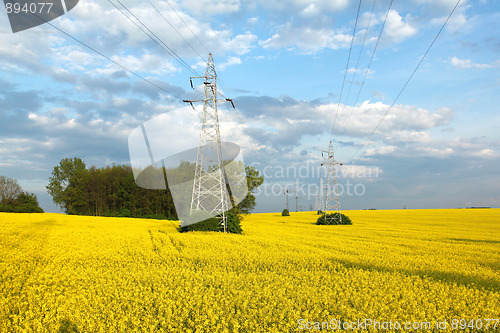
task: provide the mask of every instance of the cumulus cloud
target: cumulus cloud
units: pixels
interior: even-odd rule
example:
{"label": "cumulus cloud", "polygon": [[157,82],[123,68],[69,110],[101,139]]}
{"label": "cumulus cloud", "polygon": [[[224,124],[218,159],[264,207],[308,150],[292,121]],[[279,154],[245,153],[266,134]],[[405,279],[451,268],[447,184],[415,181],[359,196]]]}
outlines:
{"label": "cumulus cloud", "polygon": [[[278,24],[270,38],[260,41],[261,47],[274,49],[283,48],[299,52],[314,53],[324,49],[338,49],[347,48],[351,45],[352,33],[352,26],[354,26],[354,20],[346,25],[337,25],[329,18],[325,15],[325,11],[321,10],[320,3],[309,3],[300,13],[304,17],[297,19],[293,16],[285,18],[281,18],[286,22]],[[395,9],[389,11],[386,24],[384,30],[384,36],[385,44],[399,43],[417,34],[418,30],[416,21],[412,16],[408,14],[403,18]],[[369,12],[364,12],[360,16],[354,41],[355,44],[362,44],[366,32],[367,34],[366,43],[374,43],[377,38],[377,31],[376,26],[380,27],[382,22],[386,15],[385,11],[373,15]],[[344,6],[338,6],[336,10],[345,10]],[[309,16],[314,19],[308,20],[303,18]],[[368,21],[370,25],[369,31],[367,31]],[[284,13],[287,9],[282,9]]]}
{"label": "cumulus cloud", "polygon": [[[181,57],[197,57],[197,52],[206,47],[213,52],[221,55],[225,53],[246,53],[250,46],[246,43],[253,43],[256,38],[249,38],[249,33],[235,35],[230,29],[223,27],[214,28],[209,20],[210,16],[202,16],[198,17],[191,15],[200,10],[208,14],[228,14],[239,9],[239,1],[228,0],[226,1],[208,1],[203,5],[193,1],[186,1],[177,6],[174,2],[170,2],[174,9],[165,2],[159,2],[154,5],[161,12],[159,13],[147,3],[141,3],[127,4],[128,9],[145,24],[148,29],[136,21],[139,26],[150,34],[149,30],[154,31],[154,39],[158,38]],[[94,1],[84,1],[72,10],[72,15],[63,17],[57,22],[62,29],[76,36],[109,55],[118,53],[124,49],[135,48],[139,49],[147,47],[148,49],[164,56],[160,47],[151,41],[148,36],[129,20],[116,8],[108,3],[101,3]],[[187,7],[191,8],[189,12],[183,11]],[[123,8],[119,8],[130,16]],[[97,34],[101,38],[94,38]]]}
{"label": "cumulus cloud", "polygon": [[280,48],[295,48],[300,51],[311,52],[316,52],[322,49],[327,48],[336,49],[348,47],[350,44],[352,36],[340,32],[336,32],[328,28],[323,28],[317,29],[306,26],[295,26],[289,22],[284,25],[277,28],[277,32],[270,38],[260,43],[264,48],[269,48],[273,49]]}
{"label": "cumulus cloud", "polygon": [[307,15],[321,13],[333,13],[341,11],[345,9],[349,6],[349,0],[301,0],[279,1],[256,0],[251,2],[257,2],[261,6],[267,10],[275,12],[279,12],[289,16],[298,12],[299,13]]}
{"label": "cumulus cloud", "polygon": [[183,0],[181,3],[182,7],[188,10],[197,16],[208,15],[228,14],[236,12],[240,9],[240,0]]}
{"label": "cumulus cloud", "polygon": [[[147,72],[153,74],[166,73],[178,70],[171,62],[160,56],[146,53],[139,56],[128,55],[124,56],[112,56],[111,59],[123,65],[127,68],[133,71],[143,72]],[[116,69],[111,69],[112,72],[116,71]]]}
{"label": "cumulus cloud", "polygon": [[366,150],[365,155],[368,156],[374,156],[387,155],[396,151],[397,147],[398,146],[381,146],[383,147],[374,148],[370,148]]}
{"label": "cumulus cloud", "polygon": [[226,62],[219,65],[218,66],[219,69],[223,70],[227,68],[228,66],[237,65],[242,63],[241,58],[237,57],[229,57]]}
{"label": "cumulus cloud", "polygon": [[[379,102],[373,103],[366,101],[356,107],[352,107],[330,103],[321,103],[296,100],[289,97],[276,98],[266,97],[248,97],[239,97],[236,102],[254,136],[254,140],[261,145],[269,145],[278,146],[286,149],[299,145],[309,138],[314,137],[318,138],[329,133],[333,125],[333,116],[339,108],[337,126],[335,132],[340,141],[343,132],[345,140],[361,140],[369,136],[387,110],[389,105]],[[391,146],[397,146],[411,142],[427,145],[430,141],[428,130],[448,125],[453,118],[454,114],[452,110],[442,108],[431,111],[413,106],[405,105],[396,105],[382,123],[373,138],[377,140],[381,140]],[[329,121],[325,124],[325,119]]]}
{"label": "cumulus cloud", "polygon": [[354,68],[352,67],[347,69],[347,73],[354,74],[365,74],[368,76],[370,76],[374,74],[375,72],[374,70],[365,68]]}
{"label": "cumulus cloud", "polygon": [[491,67],[493,66],[489,64],[485,64],[475,63],[469,59],[460,59],[456,57],[452,57],[450,61],[453,66],[456,67],[460,69],[469,69],[473,68],[478,69],[486,69]]}
{"label": "cumulus cloud", "polygon": [[432,138],[429,133],[415,132],[408,132],[406,133],[396,133],[383,140],[383,144],[379,144],[372,142],[365,151],[363,155],[365,157],[378,159],[387,157],[396,158],[415,158],[419,157],[423,158],[454,159],[473,158],[485,160],[497,159],[500,155],[500,141],[474,138],[457,138],[450,140]]}
{"label": "cumulus cloud", "polygon": [[391,9],[388,14],[387,19],[386,25],[384,31],[385,35],[389,37],[392,41],[396,42],[400,42],[416,34],[417,30],[409,21],[412,17],[409,15],[407,15],[404,20],[396,10]]}
{"label": "cumulus cloud", "polygon": [[[133,128],[159,114],[177,109],[181,103],[61,34],[47,24],[18,34],[0,28],[0,68],[5,75],[0,81],[0,164],[3,172],[15,173],[21,165],[24,179],[45,179],[53,166],[63,157],[81,156],[90,164],[127,163],[127,136]],[[311,61],[324,57],[335,61],[350,46],[357,3],[346,0],[327,0],[253,1],[229,0],[207,1],[169,1],[176,12],[165,2],[155,2],[162,14],[175,28],[177,32],[147,3],[131,1],[125,5],[196,71],[203,72],[206,65],[205,47],[215,54],[219,70],[258,59],[262,69],[283,50],[317,55]],[[366,101],[354,106],[333,103],[326,99],[302,100],[288,96],[268,96],[250,96],[255,89],[250,86],[233,88],[232,92],[244,93],[245,97],[233,96],[243,121],[221,114],[221,133],[225,138],[241,137],[243,133],[233,133],[238,126],[250,135],[252,142],[243,144],[251,151],[255,148],[264,164],[300,165],[309,161],[319,164],[322,160],[319,152],[326,148],[335,115],[338,109],[337,125],[334,135],[340,158],[345,159],[362,144],[390,107],[387,103]],[[448,108],[423,108],[416,105],[396,104],[361,152],[359,163],[345,166],[346,170],[363,172],[373,163],[390,178],[419,171],[412,163],[420,162],[437,174],[468,157],[489,168],[499,159],[500,143],[494,140],[471,138],[450,138],[449,128],[455,128],[454,111]],[[110,4],[91,0],[80,3],[71,13],[53,21],[56,25],[130,69],[144,75],[150,81],[182,98],[187,94],[172,78],[182,80],[188,87],[186,69],[168,55]],[[423,22],[443,23],[456,0],[412,0],[408,6],[402,4],[395,10],[390,11],[383,38],[385,47],[409,40],[424,29]],[[497,64],[490,60],[464,59],[445,54],[452,66],[462,69],[496,68]],[[367,36],[367,45],[373,45],[385,14],[382,7],[376,7]],[[370,15],[363,8],[353,46],[360,47]],[[470,20],[466,14],[467,6],[460,6],[450,22],[450,27],[466,25]],[[379,97],[388,92],[390,78],[377,88]],[[350,74],[364,74],[365,61],[359,69],[347,68]],[[8,27],[5,15],[0,15],[0,27]],[[194,120],[190,134],[197,133],[198,122]],[[377,68],[377,76],[389,72],[381,66]],[[409,15],[405,8],[419,7]],[[29,82],[21,88],[13,82]],[[364,55],[368,56],[372,48],[366,47]],[[192,50],[191,46],[202,54],[201,58]],[[235,72],[241,70],[244,66],[234,66]],[[320,52],[325,50],[345,50],[338,52]],[[332,73],[336,74],[345,67],[341,66]],[[188,107],[182,112],[195,112]]]}
{"label": "cumulus cloud", "polygon": [[[431,24],[442,25],[447,20],[450,13],[457,3],[455,0],[416,0],[414,1],[420,5],[424,5],[422,16],[432,17]],[[470,21],[466,13],[466,12],[471,6],[469,1],[466,0],[461,2],[447,23],[446,30],[453,32],[456,32],[468,26]]]}

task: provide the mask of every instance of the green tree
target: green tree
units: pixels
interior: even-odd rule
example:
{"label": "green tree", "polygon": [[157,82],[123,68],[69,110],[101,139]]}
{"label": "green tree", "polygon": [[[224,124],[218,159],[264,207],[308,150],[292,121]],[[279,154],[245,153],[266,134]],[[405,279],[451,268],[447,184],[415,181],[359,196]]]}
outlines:
{"label": "green tree", "polygon": [[43,209],[39,205],[36,195],[32,193],[24,192],[16,179],[9,178],[4,176],[0,176],[0,211],[3,212],[30,213],[43,213]]}
{"label": "green tree", "polygon": [[35,194],[32,193],[22,192],[15,200],[13,204],[14,212],[21,213],[44,213],[43,209],[39,205],[38,199]]}
{"label": "green tree", "polygon": [[65,158],[60,161],[59,165],[55,167],[49,180],[49,184],[47,186],[48,193],[52,196],[54,203],[70,214],[74,213],[74,204],[81,204],[84,199],[83,187],[84,183],[84,174],[86,170],[86,166],[82,159],[74,157],[76,158]]}
{"label": "green tree", "polygon": [[260,175],[259,170],[252,166],[245,166],[247,186],[248,188],[248,193],[244,199],[231,210],[234,213],[238,215],[241,214],[249,214],[255,207],[256,203],[256,199],[253,193],[256,191],[259,186],[263,184],[264,180],[264,177]]}
{"label": "green tree", "polygon": [[[92,166],[88,169],[82,159],[76,158],[64,158],[54,169],[47,185],[48,192],[52,197],[54,202],[69,214],[104,216],[141,217],[163,219],[177,219],[176,209],[169,186],[181,185],[190,180],[191,182],[195,167],[195,163],[182,162],[178,168],[167,170],[168,178],[168,184],[162,189],[147,189],[137,186],[138,183],[151,188],[160,183],[164,183],[164,169],[151,167],[141,171],[138,180],[134,179],[134,172],[130,166],[122,165],[116,165],[99,168]],[[264,181],[258,171],[251,167],[246,167],[239,161],[234,170],[229,176],[234,176],[239,182],[232,182],[231,186],[247,185],[250,192],[245,197],[246,191],[238,191],[240,196],[237,201],[245,200],[230,211],[239,218],[239,214],[247,214],[255,207],[255,198],[252,193]],[[190,202],[193,189],[187,189],[185,195],[184,202]]]}

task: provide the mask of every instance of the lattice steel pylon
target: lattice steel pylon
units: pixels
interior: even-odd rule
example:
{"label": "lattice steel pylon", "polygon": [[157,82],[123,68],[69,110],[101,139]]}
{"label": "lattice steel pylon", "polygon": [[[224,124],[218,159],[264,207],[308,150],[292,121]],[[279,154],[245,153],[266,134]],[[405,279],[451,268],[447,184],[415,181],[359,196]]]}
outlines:
{"label": "lattice steel pylon", "polygon": [[[321,165],[327,165],[327,179],[325,199],[324,205],[325,207],[324,215],[325,213],[325,219],[328,223],[326,224],[342,224],[342,218],[341,213],[340,200],[338,190],[337,177],[336,173],[335,164],[342,165],[342,163],[335,161],[334,157],[334,153],[332,141],[330,141],[328,151],[322,151],[322,156],[325,157],[325,152],[327,161]],[[335,211],[339,213],[335,217],[334,215]]]}
{"label": "lattice steel pylon", "polygon": [[198,211],[213,216],[219,215],[221,218],[221,228],[227,233],[227,217],[226,212],[231,207],[230,195],[227,184],[227,179],[224,171],[222,149],[219,126],[219,121],[217,105],[218,101],[227,101],[234,105],[231,99],[218,99],[217,82],[217,76],[212,54],[210,53],[208,58],[205,76],[189,78],[192,86],[192,79],[203,79],[204,89],[204,98],[199,100],[183,100],[192,105],[196,102],[203,102],[203,111],[201,119],[201,126],[193,186],[190,213],[192,215]]}
{"label": "lattice steel pylon", "polygon": [[315,210],[324,212],[324,190],[323,181],[324,180],[320,179],[319,193],[316,196]]}
{"label": "lattice steel pylon", "polygon": [[320,192],[319,199],[319,210],[324,212],[325,211],[324,204],[324,187],[321,180]]}

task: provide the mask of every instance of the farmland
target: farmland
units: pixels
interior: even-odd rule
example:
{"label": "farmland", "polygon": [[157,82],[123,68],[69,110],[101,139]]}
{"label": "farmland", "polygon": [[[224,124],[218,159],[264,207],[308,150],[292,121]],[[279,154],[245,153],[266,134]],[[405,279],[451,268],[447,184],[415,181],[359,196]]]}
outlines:
{"label": "farmland", "polygon": [[316,214],[311,212],[292,213],[288,218],[276,213],[249,215],[242,221],[244,235],[213,233],[178,233],[177,222],[169,221],[71,216],[56,214],[0,214],[0,332],[157,332],[290,332],[298,330],[300,318],[305,323],[372,319],[382,322],[422,322],[447,320],[447,329],[438,332],[451,332],[452,319],[479,319],[498,318],[500,313],[500,209],[444,210],[347,211],[347,215],[353,220],[353,226],[315,226]]}

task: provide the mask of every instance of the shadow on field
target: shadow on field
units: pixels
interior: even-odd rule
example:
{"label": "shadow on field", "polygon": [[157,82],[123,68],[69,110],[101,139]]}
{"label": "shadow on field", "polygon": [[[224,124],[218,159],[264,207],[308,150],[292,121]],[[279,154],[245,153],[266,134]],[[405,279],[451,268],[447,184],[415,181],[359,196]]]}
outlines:
{"label": "shadow on field", "polygon": [[59,333],[74,333],[79,332],[76,324],[71,321],[70,319],[66,318],[65,318],[60,321],[60,324],[58,332]]}
{"label": "shadow on field", "polygon": [[394,273],[394,272],[403,274],[407,276],[418,276],[421,278],[429,278],[439,282],[450,283],[456,283],[456,284],[470,287],[481,288],[494,291],[498,291],[500,288],[500,281],[493,279],[475,277],[459,273],[453,273],[438,271],[411,270],[402,268],[398,269],[384,267],[375,265],[349,261],[342,259],[333,259],[337,262],[343,265],[344,267],[372,271],[376,271],[384,273]]}
{"label": "shadow on field", "polygon": [[37,226],[60,226],[63,224],[58,222],[54,219],[45,219],[47,220],[36,221],[32,223],[32,225]]}
{"label": "shadow on field", "polygon": [[474,239],[470,239],[452,238],[448,238],[447,240],[455,242],[475,243],[479,243],[494,244],[500,244],[500,241],[496,240],[490,240]]}

